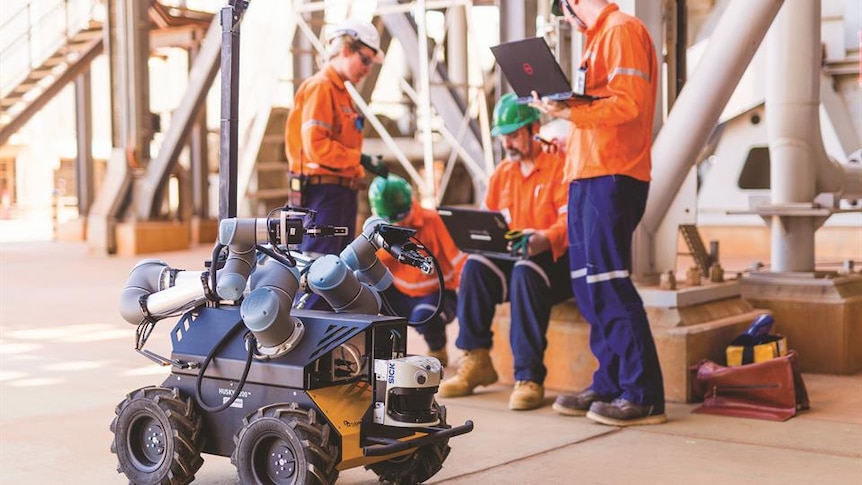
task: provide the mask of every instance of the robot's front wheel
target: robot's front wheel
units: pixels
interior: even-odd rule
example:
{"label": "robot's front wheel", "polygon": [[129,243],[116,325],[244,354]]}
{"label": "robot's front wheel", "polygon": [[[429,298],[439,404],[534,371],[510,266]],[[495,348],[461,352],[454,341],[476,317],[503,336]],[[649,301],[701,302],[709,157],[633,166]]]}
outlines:
{"label": "robot's front wheel", "polygon": [[[383,481],[399,485],[411,485],[425,482],[434,475],[441,470],[443,464],[451,450],[447,439],[425,445],[418,448],[412,453],[381,462],[366,466],[366,468],[371,470]],[[446,408],[435,403],[434,406],[438,407],[440,422],[437,427],[445,428],[449,427],[446,421]]]}
{"label": "robot's front wheel", "polygon": [[132,483],[146,485],[183,485],[193,481],[195,472],[203,465],[199,441],[201,422],[189,397],[183,399],[178,390],[155,386],[149,386],[130,393],[116,408],[116,415],[110,427],[115,436],[110,450],[117,455],[119,463],[118,472],[124,473]]}
{"label": "robot's front wheel", "polygon": [[293,404],[276,404],[263,407],[244,420],[242,427],[234,439],[236,446],[230,460],[237,467],[240,483],[260,485],[328,485],[334,483],[338,476],[338,471],[335,467],[338,451],[335,441],[335,434],[326,422],[319,422],[314,409],[304,410]]}

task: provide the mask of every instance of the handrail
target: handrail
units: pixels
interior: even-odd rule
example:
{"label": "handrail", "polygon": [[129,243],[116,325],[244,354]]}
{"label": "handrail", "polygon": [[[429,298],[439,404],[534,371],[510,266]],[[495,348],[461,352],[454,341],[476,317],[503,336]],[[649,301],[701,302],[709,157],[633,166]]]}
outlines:
{"label": "handrail", "polygon": [[28,0],[23,6],[9,15],[0,26],[0,30],[4,33],[0,46],[0,64],[4,65],[0,79],[0,96],[5,96],[27,77],[28,73],[46,61],[94,18],[94,13],[101,3],[97,0],[61,0],[33,2]]}

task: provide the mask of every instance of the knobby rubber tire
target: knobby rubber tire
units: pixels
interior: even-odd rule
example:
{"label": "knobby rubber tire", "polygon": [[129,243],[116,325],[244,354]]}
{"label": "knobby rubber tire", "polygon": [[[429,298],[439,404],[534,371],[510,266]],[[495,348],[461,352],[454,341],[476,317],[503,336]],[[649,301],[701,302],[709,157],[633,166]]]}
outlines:
{"label": "knobby rubber tire", "polygon": [[335,468],[339,449],[336,434],[327,423],[319,421],[315,409],[302,409],[293,402],[265,406],[259,409],[252,415],[244,419],[242,427],[234,438],[235,449],[230,459],[238,471],[240,483],[252,485],[332,485],[340,472]]}
{"label": "knobby rubber tire", "polygon": [[110,429],[114,434],[111,450],[119,460],[117,471],[125,474],[133,485],[185,485],[191,482],[204,461],[201,455],[201,420],[190,397],[183,398],[178,389],[155,386],[148,386],[128,394],[124,400],[117,405]]}
{"label": "knobby rubber tire", "polygon": [[[369,465],[364,467],[373,471],[379,478],[381,482],[388,482],[397,485],[413,485],[425,482],[442,469],[442,465],[448,456],[451,450],[448,444],[448,439],[421,446],[412,453],[385,461]],[[436,427],[445,428],[450,428],[446,422],[446,407],[434,404],[439,407],[440,422]]]}

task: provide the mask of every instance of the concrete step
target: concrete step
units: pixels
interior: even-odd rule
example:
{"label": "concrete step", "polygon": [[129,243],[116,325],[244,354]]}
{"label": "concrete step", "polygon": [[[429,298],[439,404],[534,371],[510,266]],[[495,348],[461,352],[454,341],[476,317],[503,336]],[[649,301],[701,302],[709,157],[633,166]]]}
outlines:
{"label": "concrete step", "polygon": [[116,225],[116,236],[117,254],[123,256],[137,255],[160,252],[185,250],[189,248],[190,238],[190,230],[189,223],[184,221],[139,221],[135,222],[122,222]]}
{"label": "concrete step", "polygon": [[819,273],[781,274],[765,272],[752,272],[742,280],[742,295],[756,307],[768,309],[775,317],[775,330],[788,337],[788,345],[798,351],[801,372],[832,374],[853,374],[862,370],[862,275],[856,274]]}

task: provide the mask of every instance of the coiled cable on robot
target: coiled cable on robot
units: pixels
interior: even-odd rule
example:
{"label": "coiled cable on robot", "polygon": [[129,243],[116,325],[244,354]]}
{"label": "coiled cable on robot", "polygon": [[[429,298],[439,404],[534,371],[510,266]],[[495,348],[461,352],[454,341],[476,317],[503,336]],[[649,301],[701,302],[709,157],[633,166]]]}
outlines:
{"label": "coiled cable on robot", "polygon": [[239,396],[248,376],[257,344],[256,338],[251,332],[247,332],[244,338],[248,351],[245,366],[234,393],[227,401],[217,406],[210,406],[204,402],[201,390],[202,382],[205,372],[214,357],[221,349],[229,339],[239,328],[244,327],[241,320],[234,327],[223,336],[209,353],[201,365],[196,379],[195,388],[195,398],[200,407],[206,411],[213,413],[220,412],[230,407]]}
{"label": "coiled cable on robot", "polygon": [[206,295],[207,299],[214,302],[218,302],[220,299],[214,290],[217,288],[217,270],[221,254],[227,246],[220,243],[216,243],[211,258],[211,264],[209,276],[210,278],[209,287],[207,288]]}

